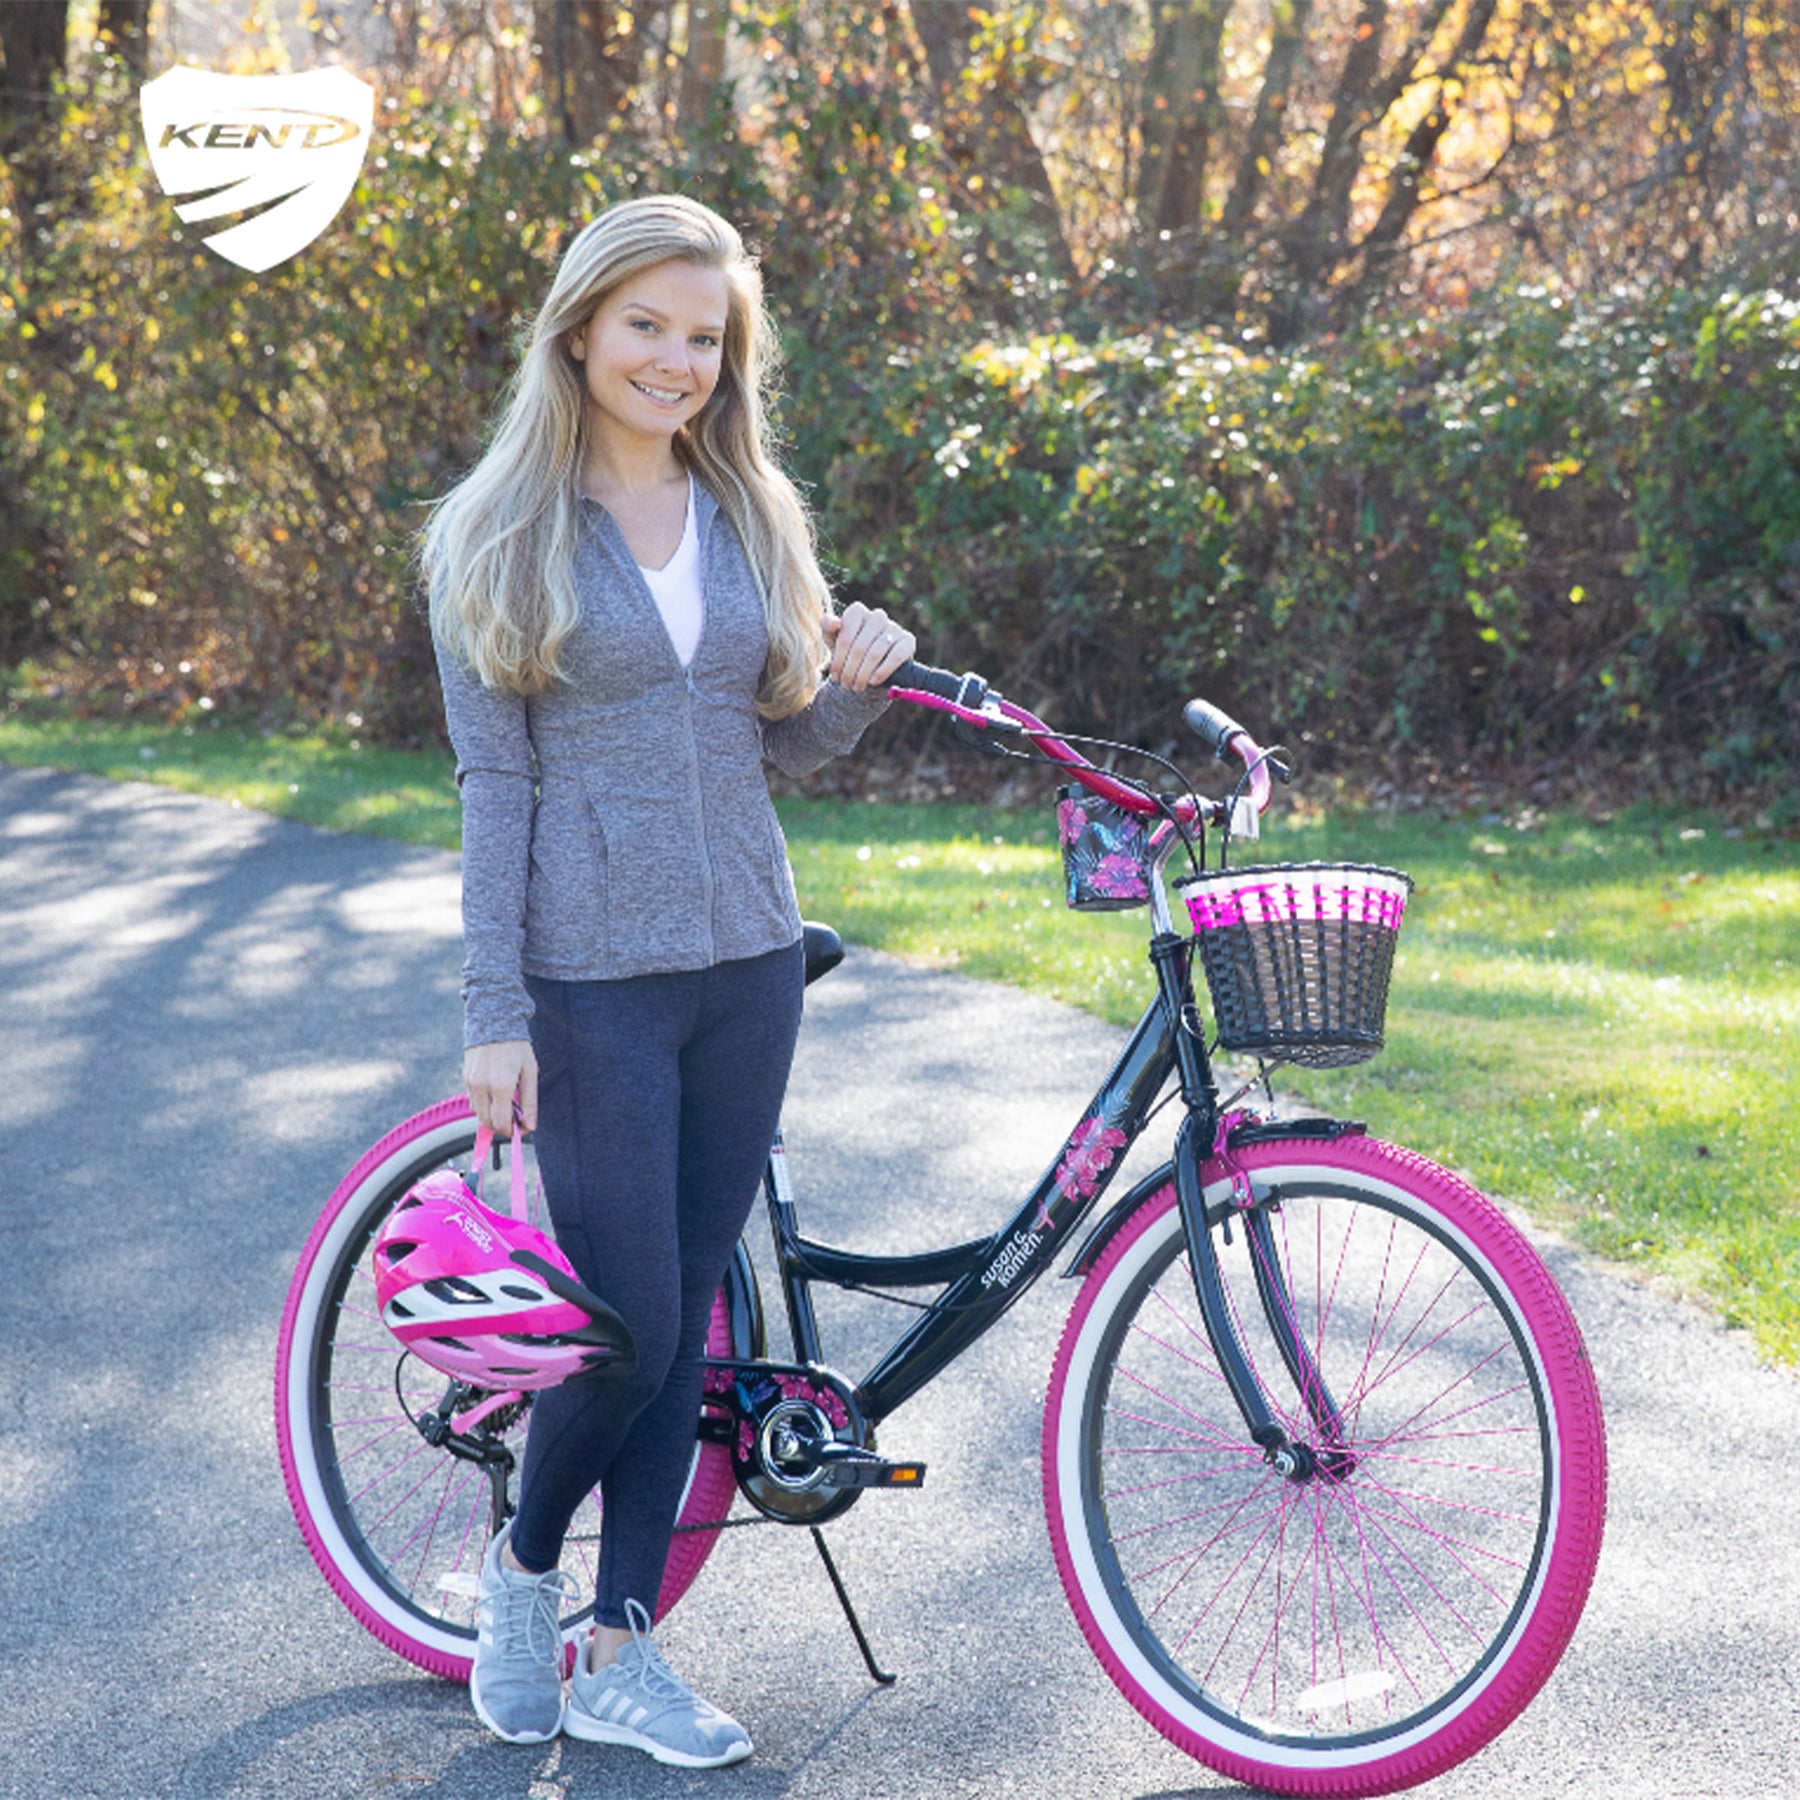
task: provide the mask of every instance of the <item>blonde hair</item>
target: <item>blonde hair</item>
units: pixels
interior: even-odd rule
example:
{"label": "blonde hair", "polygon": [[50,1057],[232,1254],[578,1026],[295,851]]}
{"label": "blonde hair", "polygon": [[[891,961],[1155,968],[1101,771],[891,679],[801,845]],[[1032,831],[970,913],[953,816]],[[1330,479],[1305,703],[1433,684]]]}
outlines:
{"label": "blonde hair", "polygon": [[571,568],[580,527],[579,479],[588,439],[585,373],[568,344],[621,282],[659,263],[678,258],[724,274],[729,300],[718,384],[701,413],[674,435],[676,459],[712,491],[743,544],[763,602],[771,650],[755,704],[765,717],[779,718],[805,707],[817,687],[826,652],[821,621],[832,609],[831,593],[819,565],[813,522],[801,494],[777,465],[766,408],[779,358],[778,342],[763,303],[761,274],[733,226],[710,209],[684,196],[631,199],[608,208],[582,229],[563,256],[547,298],[528,329],[520,365],[508,385],[497,425],[479,462],[433,509],[418,537],[419,560],[428,585],[432,630],[484,683],[528,695],[543,692],[563,678],[559,654],[580,613]]}

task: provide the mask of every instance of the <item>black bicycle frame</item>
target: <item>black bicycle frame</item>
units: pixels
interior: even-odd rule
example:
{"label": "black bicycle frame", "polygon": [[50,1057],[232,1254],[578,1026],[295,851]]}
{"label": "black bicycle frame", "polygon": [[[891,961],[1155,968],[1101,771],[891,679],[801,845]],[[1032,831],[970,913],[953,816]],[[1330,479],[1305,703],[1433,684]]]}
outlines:
{"label": "black bicycle frame", "polygon": [[[778,1269],[798,1362],[825,1363],[810,1291],[813,1282],[849,1289],[894,1290],[947,1284],[855,1388],[855,1403],[869,1425],[878,1423],[929,1382],[988,1329],[1045,1272],[1107,1190],[1125,1152],[1136,1141],[1171,1073],[1178,1075],[1185,1115],[1176,1137],[1175,1178],[1201,1310],[1217,1357],[1252,1438],[1282,1471],[1305,1479],[1316,1460],[1291,1444],[1270,1411],[1229,1316],[1210,1228],[1231,1204],[1206,1212],[1201,1173],[1215,1143],[1220,1105],[1192,987],[1192,941],[1164,931],[1150,942],[1159,990],[1081,1120],[1019,1209],[993,1235],[945,1249],[902,1256],[868,1255],[830,1247],[802,1236],[779,1139],[769,1160],[765,1183]],[[1287,1366],[1328,1446],[1341,1431],[1338,1412],[1295,1325],[1265,1215],[1253,1206],[1245,1210],[1265,1312]],[[1079,1270],[1151,1185],[1167,1178],[1161,1171],[1133,1190],[1089,1236],[1074,1266]]]}
{"label": "black bicycle frame", "polygon": [[1079,1223],[1105,1192],[1123,1153],[1140,1136],[1147,1116],[1174,1065],[1170,1011],[1160,998],[1146,1012],[1077,1126],[1019,1208],[994,1234],[955,1247],[908,1256],[874,1256],[831,1248],[801,1236],[780,1150],[771,1159],[766,1183],[778,1262],[797,1358],[813,1363],[824,1360],[808,1287],[813,1281],[846,1288],[899,1289],[949,1284],[860,1382],[854,1394],[866,1420],[876,1424],[931,1380],[982,1334],[1048,1269]]}

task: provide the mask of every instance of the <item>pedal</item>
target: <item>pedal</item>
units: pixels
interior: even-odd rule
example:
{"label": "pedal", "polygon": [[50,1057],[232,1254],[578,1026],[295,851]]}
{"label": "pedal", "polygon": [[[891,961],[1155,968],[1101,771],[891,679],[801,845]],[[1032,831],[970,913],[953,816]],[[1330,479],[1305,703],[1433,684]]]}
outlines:
{"label": "pedal", "polygon": [[816,1463],[824,1472],[823,1486],[834,1488],[917,1488],[923,1486],[927,1465],[916,1462],[895,1463],[852,1445],[833,1442],[817,1446],[813,1453]]}

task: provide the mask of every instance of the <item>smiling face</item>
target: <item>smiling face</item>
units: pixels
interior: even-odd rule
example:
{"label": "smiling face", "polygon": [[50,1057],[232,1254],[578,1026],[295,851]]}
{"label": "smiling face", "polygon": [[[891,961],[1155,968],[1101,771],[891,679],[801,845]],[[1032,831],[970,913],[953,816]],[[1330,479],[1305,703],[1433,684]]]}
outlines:
{"label": "smiling face", "polygon": [[717,386],[721,369],[730,295],[726,276],[719,270],[676,259],[659,263],[627,279],[611,292],[569,346],[583,367],[587,392],[587,421],[590,443],[632,455],[669,443],[677,429],[699,415]]}

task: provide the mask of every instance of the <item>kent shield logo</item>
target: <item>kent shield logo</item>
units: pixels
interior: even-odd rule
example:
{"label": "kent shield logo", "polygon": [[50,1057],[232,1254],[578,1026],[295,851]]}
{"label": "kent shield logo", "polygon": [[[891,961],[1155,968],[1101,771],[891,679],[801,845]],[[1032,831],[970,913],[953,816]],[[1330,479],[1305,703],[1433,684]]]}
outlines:
{"label": "kent shield logo", "polygon": [[140,89],[141,112],[151,167],[182,222],[193,224],[247,212],[254,215],[203,239],[210,249],[244,269],[259,273],[295,255],[325,230],[351,192],[362,165],[372,130],[375,95],[371,86],[339,67],[288,75],[242,77],[177,66]]}

